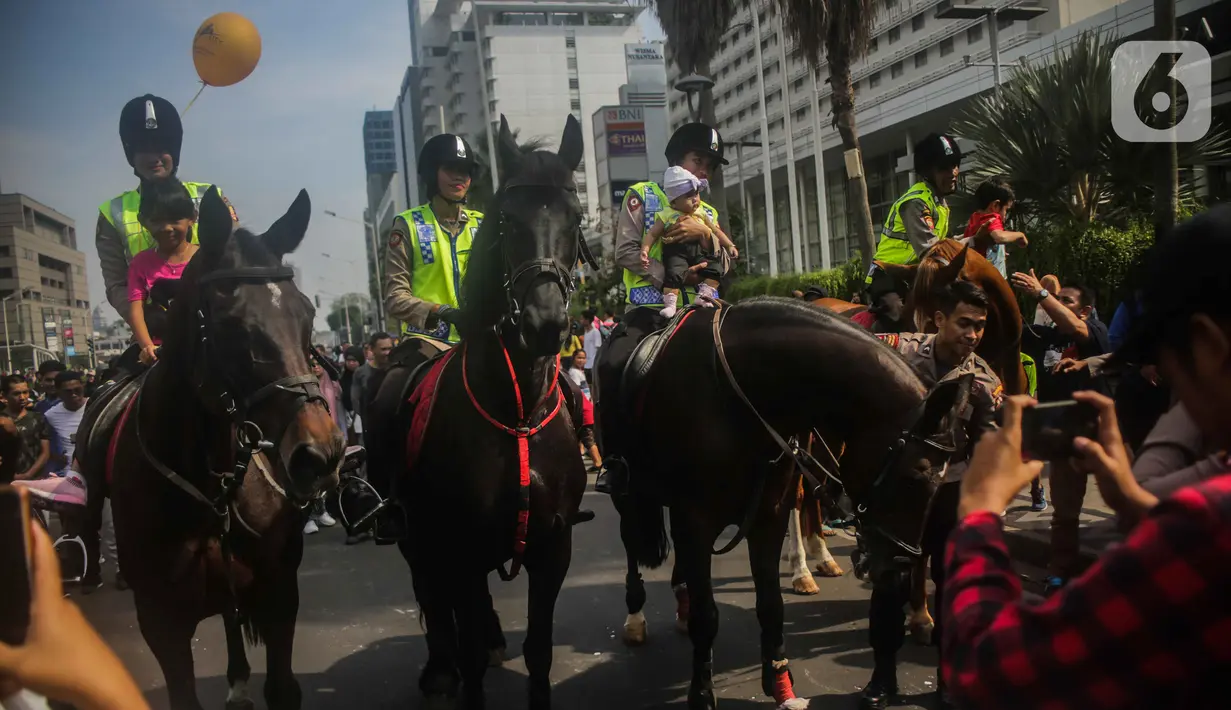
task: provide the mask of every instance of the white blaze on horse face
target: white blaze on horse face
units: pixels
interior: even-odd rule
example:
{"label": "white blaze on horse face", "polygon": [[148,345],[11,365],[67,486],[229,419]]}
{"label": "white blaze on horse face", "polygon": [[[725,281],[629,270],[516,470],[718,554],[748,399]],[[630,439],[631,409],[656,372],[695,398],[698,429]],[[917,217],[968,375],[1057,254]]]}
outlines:
{"label": "white blaze on horse face", "polygon": [[281,302],[281,297],[282,293],[278,285],[271,282],[266,284],[271,294],[272,305],[276,308],[280,308]]}

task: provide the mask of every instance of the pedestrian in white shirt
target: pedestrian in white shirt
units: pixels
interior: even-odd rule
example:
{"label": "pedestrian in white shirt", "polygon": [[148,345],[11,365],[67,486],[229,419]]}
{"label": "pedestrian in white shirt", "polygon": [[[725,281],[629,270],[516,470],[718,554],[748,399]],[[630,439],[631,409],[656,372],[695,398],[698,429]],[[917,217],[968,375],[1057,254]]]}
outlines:
{"label": "pedestrian in white shirt", "polygon": [[588,383],[592,380],[592,367],[597,358],[599,350],[603,342],[602,331],[596,326],[597,321],[594,310],[588,310],[583,313],[583,346],[586,356],[582,368]]}

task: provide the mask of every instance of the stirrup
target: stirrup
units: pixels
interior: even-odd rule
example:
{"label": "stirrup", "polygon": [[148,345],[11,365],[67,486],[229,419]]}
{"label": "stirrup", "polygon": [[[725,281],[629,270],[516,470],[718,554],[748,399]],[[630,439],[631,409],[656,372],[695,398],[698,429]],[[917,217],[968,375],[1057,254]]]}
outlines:
{"label": "stirrup", "polygon": [[[405,512],[398,501],[391,498],[382,502],[370,515],[373,519],[372,532],[375,545],[392,545],[408,538],[407,522]],[[397,516],[396,521],[393,516]]]}

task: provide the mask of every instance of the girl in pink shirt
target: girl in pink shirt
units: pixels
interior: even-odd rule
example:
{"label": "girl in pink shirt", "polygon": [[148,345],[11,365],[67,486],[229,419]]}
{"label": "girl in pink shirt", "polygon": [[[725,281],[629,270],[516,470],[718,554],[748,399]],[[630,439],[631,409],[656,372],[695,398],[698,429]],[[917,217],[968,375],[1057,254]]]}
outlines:
{"label": "girl in pink shirt", "polygon": [[195,204],[184,185],[175,177],[143,181],[138,218],[143,227],[149,231],[156,243],[155,247],[137,254],[130,263],[128,273],[128,291],[130,306],[129,320],[136,342],[140,348],[140,361],[147,366],[156,361],[156,347],[161,341],[151,334],[146,317],[153,314],[146,309],[165,308],[167,304],[154,301],[150,297],[157,281],[178,281],[186,265],[199,248],[192,241],[192,229],[197,217]]}

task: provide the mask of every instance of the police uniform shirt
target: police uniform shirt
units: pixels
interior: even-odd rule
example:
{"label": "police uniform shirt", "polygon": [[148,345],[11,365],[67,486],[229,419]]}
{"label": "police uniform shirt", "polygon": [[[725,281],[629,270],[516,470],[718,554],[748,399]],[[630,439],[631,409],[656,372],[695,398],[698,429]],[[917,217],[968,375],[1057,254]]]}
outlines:
{"label": "police uniform shirt", "polygon": [[965,424],[966,440],[958,443],[944,482],[948,483],[959,480],[965,468],[974,444],[983,433],[997,428],[994,417],[1003,400],[1003,387],[998,377],[983,359],[972,353],[961,363],[950,369],[937,361],[935,355],[936,334],[882,334],[876,336],[900,353],[930,390],[940,383],[953,380],[972,372],[974,376],[969,402],[959,415]]}
{"label": "police uniform shirt", "polygon": [[[416,296],[412,289],[413,260],[408,250],[412,241],[408,236],[413,233],[404,219],[400,216],[394,220],[388,243],[384,281],[385,309],[388,316],[421,330],[429,329],[428,321],[436,304]],[[457,232],[452,232],[438,220],[440,228],[454,238],[468,227],[469,216],[463,208],[459,213]]]}

